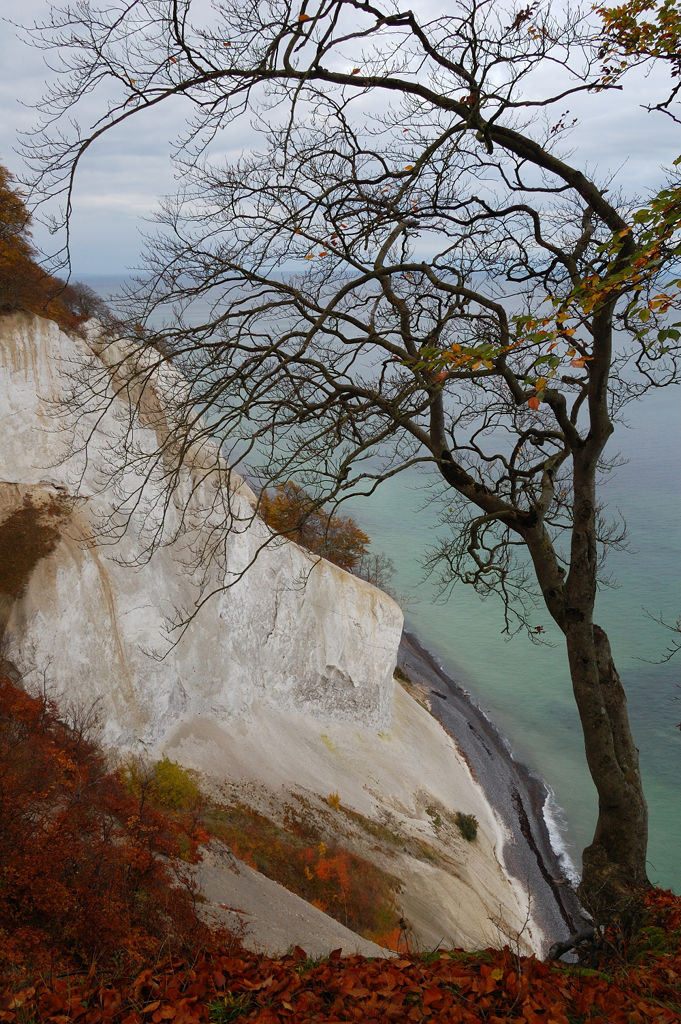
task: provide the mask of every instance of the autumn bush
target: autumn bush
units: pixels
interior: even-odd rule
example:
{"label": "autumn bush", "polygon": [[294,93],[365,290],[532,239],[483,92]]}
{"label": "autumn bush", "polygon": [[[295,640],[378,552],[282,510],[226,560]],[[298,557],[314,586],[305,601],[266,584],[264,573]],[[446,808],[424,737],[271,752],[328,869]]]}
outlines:
{"label": "autumn bush", "polygon": [[68,284],[43,270],[36,261],[36,253],[31,241],[30,218],[21,194],[13,186],[13,179],[7,169],[0,165],[0,314],[22,310],[55,320],[64,331],[79,333],[85,320],[94,315],[103,315],[107,306],[88,286],[78,283]]}
{"label": "autumn bush", "polygon": [[139,799],[144,792],[156,807],[174,812],[198,814],[202,801],[200,788],[193,773],[165,756],[155,764],[147,765],[141,760],[130,758],[124,761],[120,769],[121,776],[127,789]]}
{"label": "autumn bush", "polygon": [[263,492],[260,499],[260,514],[273,531],[290,539],[347,570],[354,570],[366,554],[370,541],[369,537],[361,531],[352,518],[329,512],[317,504],[314,498],[292,480],[276,485],[273,493]]}
{"label": "autumn bush", "polygon": [[131,794],[118,774],[109,770],[102,752],[85,731],[67,726],[58,717],[55,706],[43,696],[31,696],[5,679],[0,682],[0,978],[32,964],[37,970],[60,963],[68,967],[98,963],[112,967],[138,964],[164,950],[195,948],[208,936],[196,917],[192,889],[181,869],[180,854],[190,848],[195,855],[197,838],[189,825],[169,818]]}

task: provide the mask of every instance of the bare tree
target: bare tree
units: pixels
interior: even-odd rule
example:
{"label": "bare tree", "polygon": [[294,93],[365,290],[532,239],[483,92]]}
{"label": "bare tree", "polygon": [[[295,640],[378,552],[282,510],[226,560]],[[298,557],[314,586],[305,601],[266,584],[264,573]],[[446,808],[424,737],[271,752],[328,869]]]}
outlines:
{"label": "bare tree", "polygon": [[[623,690],[605,633],[593,620],[604,544],[617,538],[602,520],[596,484],[618,412],[627,401],[675,378],[679,334],[674,327],[662,346],[657,320],[669,307],[651,300],[674,250],[668,243],[639,263],[641,226],[633,207],[570,161],[560,147],[571,122],[565,108],[576,94],[608,89],[589,21],[573,11],[554,17],[544,1],[521,7],[484,0],[456,0],[448,14],[423,18],[392,0],[214,0],[208,20],[197,25],[193,0],[112,0],[101,10],[81,0],[32,31],[39,44],[57,50],[65,76],[43,103],[48,119],[28,142],[47,198],[61,195],[68,224],[78,169],[97,139],[124,121],[154,116],[152,108],[178,100],[189,116],[176,153],[181,191],[163,207],[132,302],[134,322],[147,327],[163,309],[173,309],[154,359],[172,359],[188,379],[183,411],[157,459],[177,465],[188,437],[217,436],[228,458],[255,458],[261,480],[298,480],[324,502],[372,492],[383,479],[415,466],[431,466],[447,494],[452,538],[438,553],[444,582],[460,580],[503,597],[507,628],[525,623],[532,600],[542,600],[563,634],[588,763],[600,802],[595,836],[585,852],[580,896],[596,914],[613,913],[646,885],[647,810]],[[219,156],[229,124],[243,128],[250,120],[255,136],[250,150],[232,163]],[[96,126],[63,136],[58,130],[102,90]]]}

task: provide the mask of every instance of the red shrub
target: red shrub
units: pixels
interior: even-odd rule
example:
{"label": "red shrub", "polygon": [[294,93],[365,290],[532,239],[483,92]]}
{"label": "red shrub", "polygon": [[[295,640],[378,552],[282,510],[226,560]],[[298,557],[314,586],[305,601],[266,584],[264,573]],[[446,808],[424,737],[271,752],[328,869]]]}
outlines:
{"label": "red shrub", "polygon": [[0,974],[26,962],[45,963],[134,962],[160,949],[192,946],[207,936],[197,920],[190,888],[176,884],[181,873],[179,840],[182,827],[128,793],[115,773],[108,772],[101,751],[79,731],[70,729],[58,720],[54,706],[42,697],[32,697],[5,680],[0,682]]}

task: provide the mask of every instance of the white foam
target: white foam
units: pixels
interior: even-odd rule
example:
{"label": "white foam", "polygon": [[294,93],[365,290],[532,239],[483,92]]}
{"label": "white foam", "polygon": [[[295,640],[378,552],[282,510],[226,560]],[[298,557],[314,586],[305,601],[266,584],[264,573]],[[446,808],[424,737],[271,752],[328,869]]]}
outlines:
{"label": "white foam", "polygon": [[543,814],[552,848],[558,859],[565,876],[575,886],[580,882],[580,876],[569,853],[564,836],[568,829],[567,822],[563,811],[555,799],[555,794],[551,788],[547,786],[547,795],[544,803]]}

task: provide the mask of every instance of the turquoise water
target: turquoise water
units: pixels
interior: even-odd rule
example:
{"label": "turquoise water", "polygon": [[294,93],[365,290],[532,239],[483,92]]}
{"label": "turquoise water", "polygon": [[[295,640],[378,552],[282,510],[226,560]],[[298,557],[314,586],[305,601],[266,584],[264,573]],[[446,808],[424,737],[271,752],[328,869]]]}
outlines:
{"label": "turquoise water", "polygon": [[[650,663],[662,656],[671,636],[649,619],[646,611],[672,621],[681,615],[681,392],[678,387],[655,393],[626,411],[631,429],[618,428],[608,451],[623,451],[630,461],[610,475],[600,494],[610,510],[620,509],[628,524],[628,551],[611,553],[608,564],[618,586],[600,591],[596,619],[610,635],[615,662],[627,690],[632,726],[639,748],[650,813],[649,875],[652,881],[681,893],[681,734],[676,727],[681,714],[681,652],[667,664]],[[521,634],[508,642],[501,634],[503,624],[501,604],[491,599],[482,602],[470,588],[458,587],[446,603],[436,603],[434,586],[423,581],[422,558],[438,529],[435,510],[424,505],[424,476],[414,471],[385,482],[370,499],[356,500],[347,508],[371,537],[373,549],[389,554],[396,566],[394,589],[418,598],[407,612],[407,621],[424,645],[437,655],[443,666],[472,692],[506,735],[516,756],[538,770],[553,790],[566,818],[565,844],[577,864],[580,850],[591,840],[596,810],[595,792],[585,766],[581,733],[571,692],[564,649],[558,632],[540,608],[532,621],[546,629],[545,637],[556,646],[536,646]],[[117,290],[121,279],[82,278],[103,294]]]}
{"label": "turquoise water", "polygon": [[[559,632],[539,608],[532,621],[544,627],[551,646],[535,646],[523,635],[504,640],[501,602],[480,600],[470,588],[458,587],[445,604],[433,602],[433,587],[422,580],[421,553],[438,529],[436,515],[423,505],[423,481],[414,477],[388,481],[371,500],[353,502],[352,510],[378,550],[383,548],[393,559],[398,570],[394,588],[418,596],[419,600],[407,613],[407,621],[422,642],[436,654],[445,668],[471,691],[508,738],[516,756],[538,770],[552,788],[569,824],[564,838],[572,859],[579,864],[579,851],[590,841],[596,814],[595,792],[585,765],[581,733],[571,691],[566,658]],[[649,874],[653,881],[681,892],[681,786],[681,735],[675,726],[681,719],[681,688],[681,656],[661,666],[641,659],[659,659],[671,635],[651,622],[644,609],[673,620],[681,613],[681,536],[680,523],[681,475],[675,443],[680,434],[679,391],[657,396],[655,415],[637,431],[626,432],[632,446],[631,459],[606,486],[604,495],[608,504],[620,508],[629,525],[628,552],[612,553],[608,564],[618,583],[617,589],[605,589],[599,595],[597,620],[610,635],[615,660],[627,691],[633,731],[640,749],[644,781],[650,808]],[[676,459],[676,470],[669,473],[669,464]]]}

